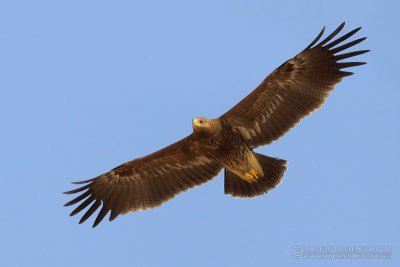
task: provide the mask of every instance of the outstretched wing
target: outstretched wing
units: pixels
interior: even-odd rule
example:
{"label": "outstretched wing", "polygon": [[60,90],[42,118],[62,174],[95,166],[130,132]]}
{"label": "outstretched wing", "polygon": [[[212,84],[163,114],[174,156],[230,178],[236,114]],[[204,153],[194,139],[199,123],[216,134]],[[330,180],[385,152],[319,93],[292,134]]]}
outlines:
{"label": "outstretched wing", "polygon": [[338,53],[359,43],[367,38],[362,38],[337,46],[361,29],[355,29],[335,40],[331,41],[343,28],[345,24],[343,22],[333,33],[317,44],[324,32],[325,27],[312,43],[295,57],[287,61],[270,74],[254,91],[221,117],[235,129],[241,133],[250,147],[255,147],[268,144],[280,137],[304,117],[321,106],[335,86],[342,78],[354,74],[350,72],[342,71],[342,69],[365,64],[365,62],[338,62],[370,51],[364,50],[340,54]]}
{"label": "outstretched wing", "polygon": [[109,221],[113,220],[119,215],[131,212],[155,207],[172,198],[179,193],[197,185],[207,182],[218,174],[222,167],[220,164],[198,153],[196,147],[197,144],[192,134],[180,141],[150,155],[130,161],[108,172],[93,179],[80,182],[76,182],[73,184],[87,184],[77,189],[65,192],[67,194],[71,194],[80,193],[80,195],[71,201],[65,204],[66,207],[82,201],[82,203],[69,215],[73,216],[92,204],[91,206],[82,217],[79,223],[86,221],[101,205],[102,207],[94,222],[93,227],[102,221],[109,211],[111,211]]}

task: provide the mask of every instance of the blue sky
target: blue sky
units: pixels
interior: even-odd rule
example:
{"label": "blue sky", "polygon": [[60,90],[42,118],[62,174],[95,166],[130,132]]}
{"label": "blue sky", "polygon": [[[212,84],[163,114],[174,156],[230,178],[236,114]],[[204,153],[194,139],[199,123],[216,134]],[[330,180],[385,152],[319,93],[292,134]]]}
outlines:
{"label": "blue sky", "polygon": [[[0,160],[2,171],[0,205],[2,211],[0,232],[1,266],[289,266],[399,266],[399,187],[398,152],[400,148],[398,65],[400,40],[398,34],[400,5],[395,1],[202,1],[63,1],[1,1],[0,6],[0,119],[1,123]],[[329,32],[346,20],[346,31],[362,25],[359,36],[369,38],[357,48],[373,50],[358,59],[369,63],[353,70],[357,73],[339,84],[324,106],[271,146],[259,148],[258,152],[288,160],[288,170],[282,184],[268,195],[248,200],[234,199],[224,195],[222,175],[205,185],[180,195],[160,208],[119,217],[111,223],[105,222],[93,230],[90,222],[79,226],[77,217],[69,217],[70,210],[61,206],[71,198],[61,192],[74,188],[68,183],[94,177],[130,159],[148,154],[184,137],[191,132],[191,119],[196,116],[217,117],[249,93],[275,68],[307,46],[325,24]],[[316,260],[296,259],[291,254],[293,246],[391,246],[393,254],[390,260]]]}

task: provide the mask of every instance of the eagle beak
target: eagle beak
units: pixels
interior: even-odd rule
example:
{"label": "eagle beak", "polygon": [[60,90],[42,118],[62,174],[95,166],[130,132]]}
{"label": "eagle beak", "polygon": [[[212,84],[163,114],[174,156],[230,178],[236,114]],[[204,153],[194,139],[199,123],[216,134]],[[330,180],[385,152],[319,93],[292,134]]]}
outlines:
{"label": "eagle beak", "polygon": [[203,125],[203,121],[201,119],[195,118],[192,122],[193,126],[202,127]]}
{"label": "eagle beak", "polygon": [[206,123],[206,120],[203,118],[196,118],[192,120],[193,128],[194,126],[199,127],[208,127]]}

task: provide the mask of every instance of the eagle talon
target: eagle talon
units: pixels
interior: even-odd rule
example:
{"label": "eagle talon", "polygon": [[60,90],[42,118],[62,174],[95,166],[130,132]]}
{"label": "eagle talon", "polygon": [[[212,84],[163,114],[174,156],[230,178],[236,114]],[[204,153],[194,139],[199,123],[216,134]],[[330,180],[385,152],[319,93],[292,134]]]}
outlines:
{"label": "eagle talon", "polygon": [[244,176],[247,181],[251,182],[256,181],[259,177],[257,172],[253,169],[251,170],[250,171],[245,173]]}

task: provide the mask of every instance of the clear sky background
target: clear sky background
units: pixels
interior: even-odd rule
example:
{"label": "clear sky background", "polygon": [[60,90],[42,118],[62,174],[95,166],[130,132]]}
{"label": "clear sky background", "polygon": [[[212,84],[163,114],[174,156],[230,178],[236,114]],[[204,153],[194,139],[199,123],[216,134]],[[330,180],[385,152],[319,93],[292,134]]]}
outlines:
{"label": "clear sky background", "polygon": [[[400,7],[397,1],[171,1],[37,1],[0,1],[0,162],[1,170],[0,219],[0,266],[311,266],[399,266],[400,241],[399,188],[399,106],[400,90],[398,82]],[[160,208],[119,217],[111,223],[106,220],[95,229],[91,228],[92,220],[79,226],[77,217],[68,217],[72,209],[61,207],[72,198],[61,193],[74,188],[69,182],[92,178],[130,159],[148,154],[182,138],[191,132],[191,119],[196,116],[217,117],[253,90],[272,70],[307,46],[324,26],[331,31],[343,21],[347,22],[344,33],[358,26],[364,27],[357,37],[369,37],[356,49],[372,49],[370,53],[358,57],[369,65],[352,69],[357,73],[339,84],[324,106],[271,146],[260,148],[258,152],[288,160],[288,170],[282,184],[267,195],[253,199],[235,199],[224,195],[222,174],[207,184],[180,195]],[[305,246],[391,246],[393,252],[391,260],[307,260],[292,257],[292,247]]]}

